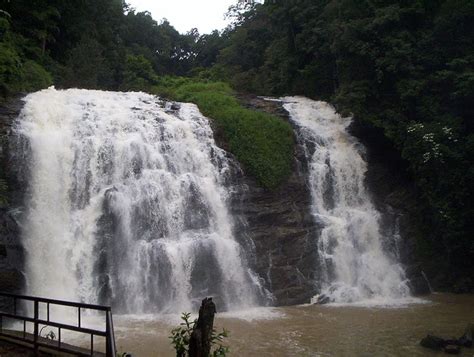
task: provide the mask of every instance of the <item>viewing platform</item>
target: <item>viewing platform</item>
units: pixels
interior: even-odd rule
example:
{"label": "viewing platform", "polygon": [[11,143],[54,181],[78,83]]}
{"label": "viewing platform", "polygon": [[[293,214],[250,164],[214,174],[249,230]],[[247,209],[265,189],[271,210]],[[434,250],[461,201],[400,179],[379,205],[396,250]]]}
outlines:
{"label": "viewing platform", "polygon": [[[21,295],[0,292],[1,305],[0,314],[0,354],[6,353],[10,356],[24,356],[26,351],[33,356],[49,355],[72,356],[101,356],[114,357],[116,352],[112,313],[110,306],[86,304],[75,302]],[[105,329],[100,329],[85,327],[82,318],[82,310],[102,312],[105,318]],[[63,342],[64,330],[90,336],[90,348],[79,347]],[[51,310],[59,307],[71,308],[77,311],[77,318],[76,323],[66,323],[52,317]],[[94,340],[98,336],[105,339],[105,353],[98,350]],[[41,330],[47,327],[52,328],[47,335],[41,336]],[[22,329],[9,327],[14,322],[22,324]],[[28,327],[32,327],[32,332],[28,332]],[[33,308],[27,309],[27,304]]]}

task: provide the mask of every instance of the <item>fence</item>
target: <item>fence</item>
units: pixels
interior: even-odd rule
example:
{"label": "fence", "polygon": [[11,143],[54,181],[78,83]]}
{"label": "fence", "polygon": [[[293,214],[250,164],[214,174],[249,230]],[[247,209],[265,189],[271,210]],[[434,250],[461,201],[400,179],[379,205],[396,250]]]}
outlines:
{"label": "fence", "polygon": [[[94,336],[100,336],[105,337],[106,343],[106,357],[115,357],[116,353],[114,332],[111,308],[107,306],[87,304],[67,301],[13,294],[0,292],[0,296],[12,300],[13,309],[12,313],[0,311],[0,335],[12,339],[20,341],[30,346],[38,353],[40,347],[74,354],[82,356],[94,356]],[[61,341],[61,330],[68,330],[90,335],[90,353],[85,352]],[[81,309],[85,309],[105,312],[105,331],[83,327],[81,325]],[[61,306],[77,308],[77,326],[50,320],[50,306]],[[23,333],[20,332],[16,334],[6,333],[3,326],[4,318],[23,321]],[[57,342],[44,339],[40,336],[39,325],[56,327],[58,330],[58,338]],[[33,317],[24,316],[18,313],[18,301],[29,301],[33,302]],[[46,305],[46,319],[41,319],[39,315],[40,304]],[[33,323],[33,330],[32,339],[26,329],[27,322]]]}

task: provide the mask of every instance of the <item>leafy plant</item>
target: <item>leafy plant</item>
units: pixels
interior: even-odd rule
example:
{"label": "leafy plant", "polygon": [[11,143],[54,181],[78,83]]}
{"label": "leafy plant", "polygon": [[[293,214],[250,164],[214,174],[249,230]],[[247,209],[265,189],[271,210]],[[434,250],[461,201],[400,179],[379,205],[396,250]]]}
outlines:
{"label": "leafy plant", "polygon": [[166,78],[161,80],[160,86],[155,87],[156,92],[170,97],[175,100],[195,103],[204,115],[213,119],[217,129],[217,133],[221,133],[225,148],[235,155],[246,171],[257,180],[262,187],[269,189],[276,189],[290,174],[294,144],[292,127],[286,122],[275,116],[242,107],[234,95],[232,90],[228,84],[221,82],[208,82],[195,79],[173,78]]}
{"label": "leafy plant", "polygon": [[[184,357],[188,355],[191,336],[195,325],[197,323],[197,319],[190,321],[191,314],[184,312],[181,316],[182,321],[179,326],[171,330],[171,334],[169,337],[178,357]],[[229,332],[224,328],[222,332],[217,333],[215,329],[213,329],[211,339],[211,357],[226,357],[230,350],[228,346],[223,345],[223,340],[229,336]]]}
{"label": "leafy plant", "polygon": [[229,331],[223,329],[223,331],[217,334],[215,330],[213,330],[213,331],[211,339],[211,345],[216,346],[217,344],[217,348],[212,352],[212,356],[215,357],[225,357],[230,351],[229,347],[222,344],[225,338],[229,337]]}
{"label": "leafy plant", "polygon": [[172,341],[171,343],[176,351],[178,357],[185,356],[189,350],[189,343],[193,328],[197,320],[190,321],[191,314],[186,312],[182,314],[181,319],[184,321],[177,327],[171,330],[171,334],[169,337]]}

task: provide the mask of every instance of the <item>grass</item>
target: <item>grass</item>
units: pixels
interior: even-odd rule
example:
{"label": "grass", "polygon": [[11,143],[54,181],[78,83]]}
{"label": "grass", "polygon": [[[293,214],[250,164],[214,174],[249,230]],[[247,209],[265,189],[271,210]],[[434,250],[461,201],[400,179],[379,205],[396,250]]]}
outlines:
{"label": "grass", "polygon": [[233,153],[242,165],[245,172],[254,177],[261,186],[267,189],[275,189],[284,182],[291,172],[291,168],[294,144],[293,132],[290,124],[276,116],[242,107],[234,95],[230,86],[222,82],[206,82],[185,78],[166,77],[161,79],[159,84],[153,89],[156,93],[174,100],[195,103],[203,114],[212,119],[222,134],[228,150]]}

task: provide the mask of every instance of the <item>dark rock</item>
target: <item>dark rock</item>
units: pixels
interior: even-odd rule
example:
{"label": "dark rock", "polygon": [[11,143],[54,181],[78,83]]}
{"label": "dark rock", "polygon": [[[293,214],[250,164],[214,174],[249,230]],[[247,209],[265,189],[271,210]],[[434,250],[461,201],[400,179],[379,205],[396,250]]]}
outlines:
{"label": "dark rock", "polygon": [[274,303],[278,305],[290,305],[306,303],[316,294],[319,283],[316,279],[315,269],[318,265],[317,256],[317,232],[318,228],[311,215],[311,195],[308,187],[304,170],[305,163],[300,160],[302,155],[297,150],[294,155],[294,165],[293,172],[286,182],[278,189],[271,191],[260,188],[252,178],[235,175],[235,194],[231,204],[232,213],[237,223],[236,232],[237,238],[247,251],[254,251],[249,260],[251,266],[265,283],[266,289],[272,292],[275,299]]}
{"label": "dark rock", "polygon": [[431,293],[430,288],[426,280],[422,277],[417,277],[409,278],[409,285],[411,292],[414,296],[420,296],[427,295]]}
{"label": "dark rock", "polygon": [[164,102],[162,103],[164,107],[164,108],[167,113],[173,113],[177,112],[180,108],[180,104],[175,102]]}
{"label": "dark rock", "polygon": [[460,354],[461,350],[461,347],[472,347],[472,339],[474,332],[474,324],[468,324],[465,331],[464,335],[458,339],[445,339],[432,335],[428,335],[420,341],[420,345],[427,348],[435,350],[439,350],[443,349],[447,354]]}
{"label": "dark rock", "polygon": [[320,304],[320,305],[329,303],[331,302],[331,298],[329,296],[322,294],[323,295],[319,295],[314,303],[316,304]]}
{"label": "dark rock", "polygon": [[[318,265],[317,242],[318,227],[311,214],[311,195],[307,181],[307,163],[301,147],[295,146],[292,175],[279,188],[272,191],[262,189],[253,178],[246,176],[236,164],[232,171],[229,191],[234,192],[230,206],[236,225],[235,229],[236,237],[249,255],[249,263],[253,270],[258,274],[266,289],[272,293],[275,300],[271,303],[278,305],[291,305],[309,302],[317,292],[319,283],[315,269]],[[288,121],[288,113],[282,108],[281,103],[264,101],[263,99],[252,96],[242,96],[243,105],[249,108],[277,115]],[[226,149],[225,145],[219,138],[219,134],[213,126],[215,140],[220,147]]]}
{"label": "dark rock", "polygon": [[18,174],[22,167],[13,155],[14,151],[14,143],[15,141],[12,134],[16,118],[17,118],[24,104],[23,99],[23,94],[10,98],[5,101],[0,103],[0,178],[1,178],[7,181],[8,191],[8,196],[7,196],[10,208],[21,206],[26,185],[22,182],[19,181],[27,179],[24,174],[20,175]]}
{"label": "dark rock", "polygon": [[270,100],[266,100],[262,97],[246,94],[239,94],[237,97],[242,105],[250,109],[260,111],[274,115],[278,116],[286,120],[288,119],[288,113],[283,107],[280,101],[276,100],[274,101]]}
{"label": "dark rock", "polygon": [[406,274],[412,294],[417,295],[425,295],[431,292],[430,286],[422,271],[429,272],[427,268],[421,265],[416,244],[416,237],[422,236],[419,226],[420,217],[419,212],[419,203],[417,199],[420,195],[411,176],[408,165],[394,145],[385,135],[383,129],[375,126],[367,121],[356,117],[352,122],[349,129],[350,133],[359,139],[366,149],[366,158],[367,163],[366,184],[372,196],[375,205],[382,215],[383,235],[389,237],[399,236],[401,239],[383,242],[385,250],[392,253],[393,258],[401,262],[406,269]]}
{"label": "dark rock", "polygon": [[472,347],[473,345],[474,325],[474,324],[468,324],[463,335],[458,340],[458,344],[461,346],[468,347]]}
{"label": "dark rock", "polygon": [[453,279],[454,283],[452,287],[452,291],[455,293],[459,294],[470,293],[474,291],[474,280],[470,277],[460,277]]}
{"label": "dark rock", "polygon": [[175,111],[180,109],[180,105],[177,103],[172,103],[170,108]]}
{"label": "dark rock", "polygon": [[[24,287],[25,279],[22,272],[23,268],[24,255],[23,248],[20,241],[20,236],[19,227],[17,223],[10,213],[5,208],[0,208],[0,292],[20,293]],[[12,302],[7,299],[0,298],[0,310],[7,310],[11,303]]]}
{"label": "dark rock", "polygon": [[459,346],[451,344],[449,344],[444,347],[444,352],[447,354],[451,354],[455,355],[460,354],[461,350],[461,348]]}
{"label": "dark rock", "polygon": [[[18,217],[21,213],[20,205],[21,205],[25,188],[17,180],[17,176],[16,172],[18,168],[16,163],[11,162],[10,147],[10,139],[15,120],[18,116],[23,106],[22,94],[8,99],[0,103],[0,178],[6,180],[8,189],[7,196],[8,204],[5,206],[0,206],[0,291],[14,293],[19,293],[23,290],[25,283],[25,279],[23,273],[24,253],[20,238],[20,229],[17,222]],[[7,309],[11,304],[10,299],[0,299],[0,309]]]}
{"label": "dark rock", "polygon": [[434,350],[440,350],[445,347],[446,344],[444,339],[441,338],[436,336],[430,335],[428,335],[420,341],[420,345],[426,348],[428,348]]}
{"label": "dark rock", "polygon": [[418,296],[427,295],[431,293],[431,288],[428,281],[423,272],[419,264],[413,264],[408,266],[405,270],[406,276],[409,281],[409,285],[412,295]]}

